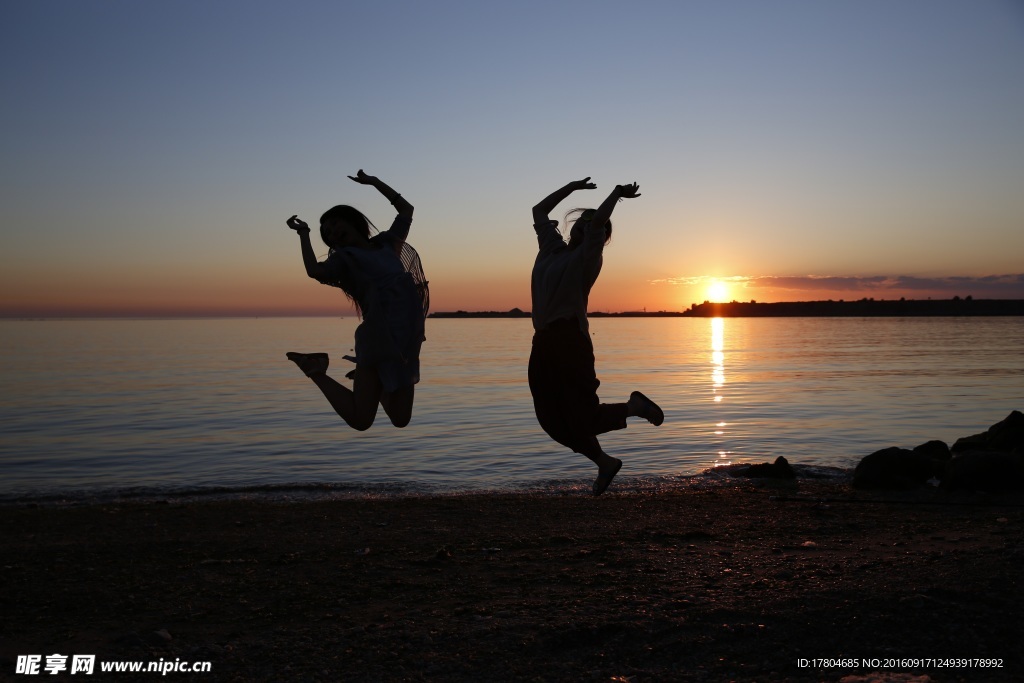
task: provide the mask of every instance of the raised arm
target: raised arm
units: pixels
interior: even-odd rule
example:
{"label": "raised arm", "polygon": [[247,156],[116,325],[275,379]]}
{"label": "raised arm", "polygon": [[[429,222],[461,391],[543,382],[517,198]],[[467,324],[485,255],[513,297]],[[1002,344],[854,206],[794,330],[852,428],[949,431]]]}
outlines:
{"label": "raised arm", "polygon": [[374,176],[367,175],[361,168],[355,176],[349,176],[350,179],[361,184],[372,185],[394,206],[398,213],[398,215],[411,220],[413,213],[414,207],[398,193],[378,178]]}
{"label": "raised arm", "polygon": [[626,185],[617,185],[596,211],[591,221],[592,225],[602,226],[607,223],[618,201],[624,198],[634,198],[640,196],[637,183],[633,183]]}
{"label": "raised arm", "polygon": [[533,217],[535,225],[549,220],[549,213],[562,201],[575,191],[583,189],[596,189],[596,184],[589,182],[591,177],[587,177],[581,180],[573,181],[552,193],[533,207]]}
{"label": "raised arm", "polygon": [[327,275],[326,269],[317,259],[310,240],[310,228],[305,222],[293,215],[286,222],[287,226],[296,231],[300,238],[300,244],[302,259],[307,275],[311,278],[322,281]]}

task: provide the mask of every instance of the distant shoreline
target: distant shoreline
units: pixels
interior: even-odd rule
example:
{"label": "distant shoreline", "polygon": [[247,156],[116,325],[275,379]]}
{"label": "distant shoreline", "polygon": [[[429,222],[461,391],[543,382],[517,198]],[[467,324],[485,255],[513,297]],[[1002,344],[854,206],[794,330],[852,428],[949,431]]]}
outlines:
{"label": "distant shoreline", "polygon": [[[662,311],[591,312],[587,315],[592,318],[611,317],[695,317],[699,318],[716,317],[927,317],[1024,316],[1024,300],[956,298],[948,300],[881,300],[784,302],[773,303],[741,302],[695,304],[685,311]],[[530,312],[515,308],[508,311],[459,311],[430,313],[430,318],[530,318]]]}
{"label": "distant shoreline", "polygon": [[[705,302],[681,311],[626,311],[618,312],[592,311],[587,315],[592,318],[615,317],[819,317],[991,317],[1024,316],[1024,299],[978,299],[957,297],[945,300],[876,300],[872,299],[761,303],[757,301],[720,303]],[[88,320],[124,321],[133,320],[197,320],[291,318],[342,318],[357,317],[351,312],[285,314],[277,310],[263,313],[244,313],[190,314],[181,312],[172,314],[129,314],[56,312],[18,315],[0,314],[0,321],[65,321]],[[530,318],[530,312],[514,308],[507,311],[442,311],[431,313],[429,317],[435,319],[453,318],[457,319]]]}

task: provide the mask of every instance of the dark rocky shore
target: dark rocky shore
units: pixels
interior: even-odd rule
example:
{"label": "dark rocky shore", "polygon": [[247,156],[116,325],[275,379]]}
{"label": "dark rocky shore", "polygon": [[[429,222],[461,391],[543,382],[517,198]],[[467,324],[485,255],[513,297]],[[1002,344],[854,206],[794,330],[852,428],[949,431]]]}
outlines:
{"label": "dark rocky shore", "polygon": [[[1024,499],[1017,493],[983,494],[929,487],[907,492],[854,491],[848,485],[803,479],[778,481],[736,478],[733,486],[644,494],[589,496],[494,495],[288,503],[252,501],[0,508],[0,667],[5,679],[31,680],[14,674],[18,654],[96,654],[99,660],[210,661],[210,674],[168,674],[169,678],[206,681],[773,681],[1015,681],[1024,677],[1020,648],[1024,525]],[[999,660],[1001,668],[977,668],[981,660]]]}
{"label": "dark rocky shore", "polygon": [[906,490],[923,487],[930,481],[937,480],[945,491],[959,490],[995,492],[1010,491],[1024,491],[1024,414],[1016,410],[983,432],[958,439],[951,447],[939,440],[932,440],[910,449],[894,446],[877,451],[863,458],[854,472],[853,487],[860,489],[879,489]]}

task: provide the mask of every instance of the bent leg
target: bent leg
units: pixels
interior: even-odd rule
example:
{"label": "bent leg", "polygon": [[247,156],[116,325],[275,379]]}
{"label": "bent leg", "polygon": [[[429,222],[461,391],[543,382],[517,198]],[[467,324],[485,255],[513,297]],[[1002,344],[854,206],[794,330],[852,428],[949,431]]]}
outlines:
{"label": "bent leg", "polygon": [[340,417],[353,428],[360,431],[365,431],[373,424],[382,392],[380,381],[375,369],[357,365],[355,372],[353,389],[349,389],[323,373],[313,375],[309,378],[316,384]]}
{"label": "bent leg", "polygon": [[660,426],[664,421],[664,413],[660,407],[642,393],[638,391],[633,391],[630,396],[627,404],[628,416],[642,417],[655,426]]}
{"label": "bent leg", "polygon": [[626,418],[628,414],[628,406],[624,403],[608,404],[600,403],[590,416],[592,417],[591,428],[595,435],[617,430],[624,429],[627,427]]}
{"label": "bent leg", "polygon": [[392,392],[382,392],[380,396],[380,403],[394,426],[400,428],[407,426],[411,420],[414,397],[414,391],[415,385],[408,385]]}

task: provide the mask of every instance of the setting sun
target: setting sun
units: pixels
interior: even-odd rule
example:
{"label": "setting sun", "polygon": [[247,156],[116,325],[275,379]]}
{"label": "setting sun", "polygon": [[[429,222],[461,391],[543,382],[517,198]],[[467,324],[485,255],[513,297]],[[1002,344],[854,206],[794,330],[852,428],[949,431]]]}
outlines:
{"label": "setting sun", "polygon": [[709,301],[714,303],[723,302],[727,302],[729,299],[729,289],[727,284],[718,280],[712,280],[707,287],[707,296]]}

